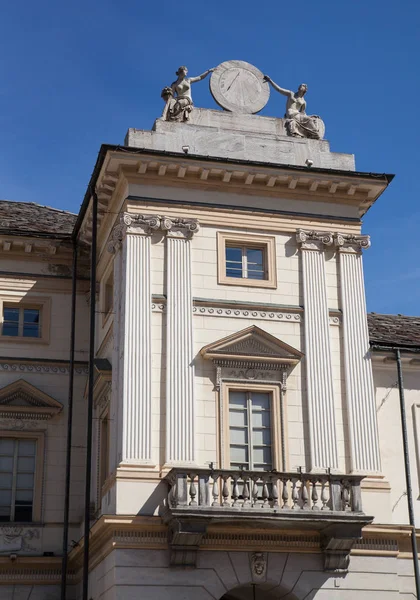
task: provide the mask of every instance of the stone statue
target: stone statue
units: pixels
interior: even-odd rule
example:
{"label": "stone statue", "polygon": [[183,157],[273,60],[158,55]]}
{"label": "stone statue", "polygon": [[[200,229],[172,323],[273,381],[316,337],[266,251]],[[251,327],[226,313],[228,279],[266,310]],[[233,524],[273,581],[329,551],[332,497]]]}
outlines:
{"label": "stone statue", "polygon": [[183,122],[188,121],[191,112],[193,107],[193,103],[191,93],[191,84],[202,80],[210,73],[214,71],[214,68],[208,70],[199,76],[187,78],[188,70],[186,66],[181,66],[176,73],[178,79],[172,83],[170,87],[165,87],[162,91],[161,95],[165,102],[165,108],[162,116],[163,120]]}
{"label": "stone statue", "polygon": [[308,89],[306,84],[301,84],[296,92],[281,88],[266,74],[263,79],[272,85],[274,89],[283,95],[287,96],[285,121],[286,130],[289,136],[309,138],[312,139],[322,139],[324,126],[322,121],[319,116],[315,115],[310,116],[305,113],[306,103],[304,97]]}

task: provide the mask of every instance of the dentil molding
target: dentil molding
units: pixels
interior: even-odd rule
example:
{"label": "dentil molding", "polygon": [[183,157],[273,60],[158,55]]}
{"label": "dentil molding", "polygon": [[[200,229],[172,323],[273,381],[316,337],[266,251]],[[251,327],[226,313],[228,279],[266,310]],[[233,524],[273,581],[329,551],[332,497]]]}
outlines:
{"label": "dentil molding", "polygon": [[180,237],[188,239],[199,230],[199,224],[197,219],[171,218],[164,216],[154,214],[150,215],[136,214],[125,212],[120,215],[119,223],[113,228],[107,248],[110,253],[115,253],[119,248],[125,236],[130,233],[150,235],[154,232],[160,231],[166,233],[172,237]]}

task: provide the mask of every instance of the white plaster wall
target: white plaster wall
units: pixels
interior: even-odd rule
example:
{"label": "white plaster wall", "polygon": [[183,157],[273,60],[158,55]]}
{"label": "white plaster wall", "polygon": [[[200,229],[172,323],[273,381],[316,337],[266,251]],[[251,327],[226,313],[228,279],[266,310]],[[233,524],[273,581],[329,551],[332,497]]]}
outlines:
{"label": "white plaster wall", "polygon": [[234,551],[199,551],[196,569],[169,568],[169,555],[168,551],[125,549],[119,549],[113,551],[91,574],[90,595],[101,600],[136,600],[140,597],[145,600],[197,600],[219,600],[227,593],[242,585],[257,584],[257,592],[270,591],[270,598],[287,598],[291,600],[315,599],[358,600],[362,598],[372,600],[397,600],[415,593],[411,562],[392,557],[374,556],[352,556],[348,573],[344,575],[331,574],[323,571],[323,554],[277,553],[268,553],[266,574],[259,580],[251,571],[251,553]]}
{"label": "white plaster wall", "polygon": [[[396,362],[391,362],[386,365],[379,365],[374,361],[374,378],[376,390],[376,401],[379,430],[382,467],[385,477],[391,485],[390,501],[391,507],[390,522],[398,524],[408,524],[407,498],[405,494],[406,488],[399,397]],[[420,403],[420,367],[408,367],[403,365],[404,391],[408,434],[413,498],[415,512],[416,526],[420,528],[420,464],[416,444],[416,435],[420,437],[420,431],[416,431],[416,424],[413,418],[413,406]]]}
{"label": "white plaster wall", "polygon": [[[50,298],[51,304],[50,327],[50,343],[27,342],[20,340],[15,342],[12,337],[7,339],[0,336],[0,356],[60,360],[69,361],[71,313],[71,293],[53,293],[54,284],[52,280],[51,285],[51,291],[36,292],[31,290],[30,295],[30,302],[36,301],[36,297],[45,298]],[[88,356],[89,329],[88,324],[88,308],[85,293],[77,294],[77,315],[75,349],[75,359],[79,361],[86,361]],[[0,278],[0,293],[12,297],[16,297],[17,293],[9,290],[3,292]],[[24,303],[26,294],[18,292]]]}

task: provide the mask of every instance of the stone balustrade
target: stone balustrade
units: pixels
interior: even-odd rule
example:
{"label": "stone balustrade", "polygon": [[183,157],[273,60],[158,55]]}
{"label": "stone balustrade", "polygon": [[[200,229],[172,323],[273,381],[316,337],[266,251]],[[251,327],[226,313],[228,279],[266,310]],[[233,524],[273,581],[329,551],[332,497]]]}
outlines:
{"label": "stone balustrade", "polygon": [[209,512],[230,511],[241,512],[258,510],[273,514],[278,513],[293,514],[311,511],[320,511],[343,515],[363,515],[362,508],[360,483],[364,476],[333,474],[329,473],[275,472],[225,470],[173,468],[165,478],[170,487],[168,498],[168,508],[193,510]]}

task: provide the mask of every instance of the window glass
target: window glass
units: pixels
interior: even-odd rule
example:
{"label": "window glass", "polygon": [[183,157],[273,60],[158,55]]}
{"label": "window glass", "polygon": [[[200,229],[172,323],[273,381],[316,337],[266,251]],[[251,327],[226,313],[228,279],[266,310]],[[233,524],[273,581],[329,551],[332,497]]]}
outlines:
{"label": "window glass", "polygon": [[229,395],[229,418],[230,440],[230,460],[231,468],[241,468],[249,470],[272,470],[271,429],[271,416],[270,393],[231,391]]}
{"label": "window glass", "polygon": [[4,438],[0,440],[0,521],[5,522],[9,521],[24,522],[28,522],[32,520],[36,446],[36,440],[22,439]]}
{"label": "window glass", "polygon": [[259,279],[261,280],[265,278],[264,269],[264,253],[262,249],[250,248],[246,248],[247,266],[247,274],[249,279]]}
{"label": "window glass", "polygon": [[241,247],[226,246],[226,274],[228,277],[232,277],[243,278],[243,257],[242,259],[243,252]]}
{"label": "window glass", "polygon": [[39,337],[39,332],[40,330],[39,325],[40,313],[39,309],[23,309],[24,316],[23,327],[23,337]]}
{"label": "window glass", "polygon": [[2,334],[6,336],[19,336],[19,308],[14,308],[5,306],[3,312],[3,327]]}

